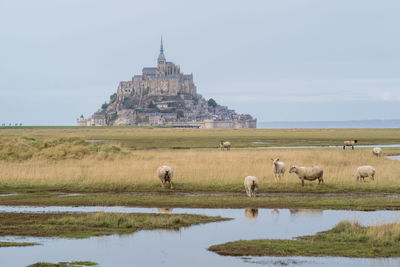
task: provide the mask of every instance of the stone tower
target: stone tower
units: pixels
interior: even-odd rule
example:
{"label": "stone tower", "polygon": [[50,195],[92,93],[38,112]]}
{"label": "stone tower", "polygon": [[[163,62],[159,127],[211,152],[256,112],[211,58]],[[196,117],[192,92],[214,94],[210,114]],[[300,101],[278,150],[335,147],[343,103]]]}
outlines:
{"label": "stone tower", "polygon": [[162,71],[164,71],[165,70],[166,60],[164,53],[163,44],[162,36],[161,38],[160,53],[158,57],[158,69]]}

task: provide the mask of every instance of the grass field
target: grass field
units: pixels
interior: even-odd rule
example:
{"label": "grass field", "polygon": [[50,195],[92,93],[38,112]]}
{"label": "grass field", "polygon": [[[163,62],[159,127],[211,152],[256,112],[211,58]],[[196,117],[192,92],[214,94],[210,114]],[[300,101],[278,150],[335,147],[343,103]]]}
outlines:
{"label": "grass field", "polygon": [[[319,143],[333,144],[339,140],[358,138],[361,143],[400,143],[400,130],[394,129],[348,129],[343,130],[331,129],[305,129],[266,130],[262,129],[218,130],[170,129],[115,128],[68,127],[42,128],[4,128],[0,130],[0,191],[53,191],[90,192],[169,191],[160,187],[160,183],[155,173],[157,168],[162,165],[170,165],[175,171],[175,190],[188,192],[199,191],[243,192],[243,178],[248,175],[253,175],[259,178],[260,182],[259,192],[385,192],[400,193],[400,162],[373,156],[370,148],[357,148],[353,150],[343,150],[339,148],[297,149],[240,149],[227,152],[218,149],[196,150],[191,149],[153,150],[132,150],[132,148],[140,148],[161,147],[166,144],[178,142],[183,147],[206,146],[217,143],[221,136],[228,136],[230,140],[238,140],[238,144],[247,146],[256,140],[274,140],[281,145],[303,145]],[[278,157],[287,164],[287,171],[291,165],[307,166],[320,165],[324,170],[325,185],[317,186],[315,182],[308,182],[303,189],[296,175],[286,173],[285,177],[278,181],[273,178],[271,158]],[[354,176],[355,169],[361,165],[374,165],[377,172],[375,181],[369,181],[365,183],[356,182]],[[400,154],[400,148],[384,148],[385,155]],[[116,142],[93,143],[85,142],[85,139],[108,139]],[[236,143],[232,141],[234,149]]]}
{"label": "grass field", "polygon": [[187,129],[161,128],[109,127],[0,127],[0,138],[20,138],[25,137],[44,140],[44,139],[65,138],[80,138],[86,140],[104,140],[119,144],[126,148],[133,149],[168,148],[217,148],[221,139],[231,141],[233,148],[280,146],[323,145],[342,145],[344,140],[359,140],[359,144],[400,144],[400,129]]}
{"label": "grass field", "polygon": [[[369,149],[359,149],[354,151],[337,149],[284,149],[280,150],[243,150],[224,152],[218,150],[204,151],[133,151],[125,155],[111,153],[110,155],[99,153],[79,159],[51,160],[39,158],[21,161],[0,161],[0,191],[36,191],[40,190],[88,192],[111,191],[115,192],[132,191],[169,191],[160,187],[160,182],[156,175],[156,169],[162,165],[170,165],[175,171],[174,179],[175,185],[175,191],[210,191],[243,192],[243,178],[248,175],[253,175],[259,178],[260,182],[259,192],[400,192],[400,162],[383,158],[374,157]],[[295,174],[286,173],[285,177],[276,182],[273,176],[271,158],[278,157],[287,164],[287,169],[293,164],[301,166],[309,166],[320,165],[324,170],[325,185],[318,186],[316,182],[306,182],[306,186],[302,189],[300,181]],[[368,181],[364,183],[356,182],[354,175],[356,168],[361,165],[371,165],[376,167],[376,174],[375,181]]]}
{"label": "grass field", "polygon": [[318,233],[312,236],[305,236],[299,237],[295,240],[281,240],[273,239],[244,241],[244,240],[226,243],[212,246],[208,249],[221,255],[242,256],[265,256],[269,255],[276,256],[333,256],[356,257],[396,257],[400,256],[400,224],[396,223],[365,227],[356,222],[352,222],[341,222],[332,229],[328,231]]}

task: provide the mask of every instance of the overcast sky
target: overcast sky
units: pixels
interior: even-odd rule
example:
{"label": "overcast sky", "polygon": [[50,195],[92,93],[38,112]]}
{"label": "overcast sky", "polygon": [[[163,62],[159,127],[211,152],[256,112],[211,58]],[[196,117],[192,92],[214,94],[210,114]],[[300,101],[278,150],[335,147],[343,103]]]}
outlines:
{"label": "overcast sky", "polygon": [[129,80],[145,66],[155,66],[162,33],[166,59],[180,65],[183,72],[193,73],[198,92],[208,99],[212,97],[220,104],[227,105],[240,113],[250,113],[260,121],[304,121],[329,120],[400,119],[400,1],[336,0],[254,0],[248,1],[218,0],[186,1],[170,0],[166,1],[78,0],[26,0],[0,0],[0,123],[20,122],[26,125],[75,125],[76,118],[82,114],[89,116],[116,91],[119,82]]}

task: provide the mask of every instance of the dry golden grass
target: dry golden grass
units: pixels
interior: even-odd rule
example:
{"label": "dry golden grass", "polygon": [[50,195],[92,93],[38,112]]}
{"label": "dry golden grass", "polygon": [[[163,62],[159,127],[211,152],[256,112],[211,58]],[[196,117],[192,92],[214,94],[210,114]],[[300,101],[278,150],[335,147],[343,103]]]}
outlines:
{"label": "dry golden grass", "polygon": [[[157,168],[162,165],[170,165],[175,171],[174,181],[178,190],[208,190],[235,191],[242,190],[244,176],[253,175],[260,179],[260,191],[277,189],[282,190],[293,187],[300,188],[300,181],[295,174],[288,173],[291,164],[295,164],[299,166],[321,166],[324,170],[324,178],[326,185],[318,187],[316,182],[306,182],[306,186],[312,184],[312,188],[328,188],[333,185],[342,188],[348,187],[361,188],[388,188],[400,187],[400,162],[383,158],[374,157],[369,149],[345,150],[339,149],[311,149],[247,150],[236,150],[228,152],[224,152],[217,150],[201,150],[133,151],[127,154],[117,154],[102,152],[87,156],[80,160],[70,159],[54,161],[38,158],[22,161],[0,161],[0,187],[44,187],[57,189],[62,188],[73,190],[81,188],[101,190],[159,190],[159,181],[155,173]],[[354,176],[357,167],[363,165],[373,165],[376,169],[375,181],[356,182]],[[273,178],[271,158],[278,158],[286,163],[287,170],[284,178],[277,182]]]}

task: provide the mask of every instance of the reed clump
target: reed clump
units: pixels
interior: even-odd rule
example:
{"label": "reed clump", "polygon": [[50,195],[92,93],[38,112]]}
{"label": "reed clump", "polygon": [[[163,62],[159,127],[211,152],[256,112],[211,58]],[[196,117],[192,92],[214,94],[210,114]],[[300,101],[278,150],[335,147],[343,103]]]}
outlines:
{"label": "reed clump", "polygon": [[[0,139],[0,160],[5,161],[24,161],[33,159],[54,161],[72,159],[78,159],[80,160],[88,156],[96,155],[99,153],[108,154],[112,153],[113,154],[121,152],[121,148],[116,144],[90,144],[83,139],[78,137],[72,137],[50,138],[46,139],[23,137],[12,137]],[[108,158],[108,156],[101,156],[104,158]]]}

